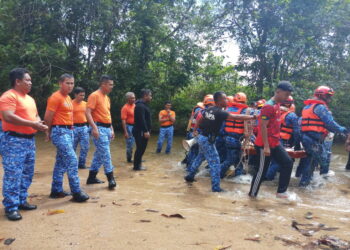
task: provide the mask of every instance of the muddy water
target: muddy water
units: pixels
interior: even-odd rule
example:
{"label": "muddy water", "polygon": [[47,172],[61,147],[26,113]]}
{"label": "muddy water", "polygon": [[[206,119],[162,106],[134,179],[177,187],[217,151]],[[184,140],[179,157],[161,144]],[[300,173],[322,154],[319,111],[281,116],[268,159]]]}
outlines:
{"label": "muddy water", "polygon": [[[223,247],[231,249],[300,249],[300,246],[284,246],[282,241],[275,240],[276,235],[303,243],[318,239],[324,235],[333,235],[343,239],[350,239],[350,172],[345,172],[344,167],[347,157],[341,145],[334,147],[331,168],[336,174],[325,181],[316,174],[313,186],[307,189],[299,189],[297,179],[292,178],[290,191],[295,193],[296,201],[288,203],[275,200],[276,182],[263,183],[258,201],[252,201],[247,198],[250,183],[246,179],[224,180],[221,186],[230,192],[223,194],[214,194],[210,192],[210,182],[205,169],[200,172],[196,182],[189,187],[183,180],[183,168],[178,163],[184,156],[180,137],[175,138],[172,155],[155,154],[155,135],[151,140],[145,156],[147,172],[131,172],[132,165],[125,162],[124,140],[119,134],[111,146],[118,184],[116,191],[108,191],[105,184],[87,186],[85,183],[89,170],[79,170],[82,187],[92,197],[86,204],[78,204],[71,202],[69,197],[62,199],[53,200],[48,198],[55,155],[55,149],[51,144],[43,142],[43,137],[37,137],[37,160],[34,181],[30,189],[30,202],[39,205],[36,211],[22,212],[23,220],[16,222],[8,222],[0,211],[0,238],[17,238],[10,246],[5,246],[0,239],[0,249],[166,249],[213,249]],[[307,238],[291,227],[292,219],[302,223],[324,224],[328,227],[336,227],[334,231],[320,231]],[[169,214],[181,214],[185,219],[167,218],[161,214]],[[48,211],[63,209],[64,213],[48,216]],[[307,211],[314,215],[310,221],[305,218]],[[88,155],[88,163],[91,162],[93,147]],[[246,239],[258,236],[259,242]],[[101,168],[99,178],[106,180]],[[66,178],[65,189],[69,190]]]}

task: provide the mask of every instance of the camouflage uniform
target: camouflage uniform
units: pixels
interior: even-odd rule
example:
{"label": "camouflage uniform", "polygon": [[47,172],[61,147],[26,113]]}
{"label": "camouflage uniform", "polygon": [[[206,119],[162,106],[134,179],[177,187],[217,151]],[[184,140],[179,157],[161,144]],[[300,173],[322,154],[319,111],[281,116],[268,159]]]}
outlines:
{"label": "camouflage uniform", "polygon": [[5,132],[3,140],[6,141],[6,147],[3,147],[3,151],[2,153],[4,173],[3,180],[3,204],[7,212],[18,210],[18,206],[23,204],[26,202],[28,195],[28,189],[31,184],[34,173],[35,157],[35,139],[21,138],[9,135]]}
{"label": "camouflage uniform", "polygon": [[90,142],[90,130],[88,126],[86,125],[87,126],[76,127],[75,126],[73,131],[74,135],[74,143],[73,147],[75,152],[79,143],[80,145],[80,154],[79,159],[78,166],[85,166],[86,162],[87,155],[89,150]]}
{"label": "camouflage uniform", "polygon": [[80,193],[80,182],[78,174],[78,163],[77,158],[75,152],[73,148],[73,130],[68,128],[63,128],[52,126],[51,136],[52,142],[57,148],[56,160],[53,173],[52,189],[50,190],[53,192],[63,192],[63,177],[65,172],[67,172],[70,188],[72,193]]}

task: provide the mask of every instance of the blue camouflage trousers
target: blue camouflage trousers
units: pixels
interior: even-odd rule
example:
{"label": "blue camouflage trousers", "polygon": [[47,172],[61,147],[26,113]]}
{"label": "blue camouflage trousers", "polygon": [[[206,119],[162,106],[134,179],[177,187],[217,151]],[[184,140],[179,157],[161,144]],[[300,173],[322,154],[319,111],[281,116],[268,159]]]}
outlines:
{"label": "blue camouflage trousers", "polygon": [[4,133],[2,127],[2,122],[0,119],[0,155],[2,155],[2,140],[4,136]]}
{"label": "blue camouflage trousers", "polygon": [[73,147],[75,152],[79,143],[80,145],[80,153],[79,157],[78,166],[85,166],[86,162],[87,155],[89,150],[90,142],[90,130],[88,126],[86,125],[87,126],[78,127],[74,127],[73,134],[74,132],[74,142]]}
{"label": "blue camouflage trousers", "polygon": [[[190,149],[186,156],[186,168],[190,167],[192,163],[198,154],[199,150],[198,142],[197,144],[196,142]],[[187,140],[193,139],[194,137],[192,131],[189,131],[186,137]]]}
{"label": "blue camouflage trousers", "polygon": [[326,141],[326,139],[324,142],[324,146],[327,154],[327,158],[326,165],[325,163],[323,170],[321,167],[320,172],[321,174],[325,174],[329,172],[329,168],[331,159],[332,151],[333,140],[331,141]]}
{"label": "blue camouflage trousers", "polygon": [[225,140],[224,136],[220,134],[216,138],[215,145],[219,156],[220,162],[223,162],[226,158],[226,153],[227,153]]}
{"label": "blue camouflage trousers", "polygon": [[111,132],[111,128],[101,127],[103,126],[97,126],[97,127],[99,131],[99,139],[93,138],[93,141],[96,149],[94,153],[92,163],[89,171],[93,171],[98,172],[99,169],[103,164],[104,168],[105,174],[111,173],[112,172],[114,167],[113,167],[111,158],[110,147],[111,138],[112,134]]}
{"label": "blue camouflage trousers", "polygon": [[307,158],[303,158],[298,170],[297,170],[301,175],[300,186],[307,186],[310,182],[312,178],[315,165],[319,164],[321,170],[320,173],[321,174],[325,173],[326,169],[328,173],[328,153],[325,147],[324,143],[311,137],[306,134],[302,134],[302,143],[305,150],[307,154]]}
{"label": "blue camouflage trousers", "polygon": [[199,134],[198,138],[199,152],[197,156],[191,165],[188,169],[188,177],[193,178],[197,172],[197,171],[201,164],[204,160],[207,160],[210,170],[212,189],[213,192],[221,190],[220,185],[220,161],[219,156],[214,143],[210,143],[208,137]]}
{"label": "blue camouflage trousers", "polygon": [[[236,165],[239,163],[241,152],[241,144],[239,140],[239,135],[235,136],[227,136],[225,137],[226,155],[225,161],[221,164],[221,178],[224,178],[227,171],[230,167],[232,165]],[[238,175],[242,174],[243,169],[243,165],[239,166],[237,166],[235,173],[237,172],[238,173],[234,175]]]}
{"label": "blue camouflage trousers", "polygon": [[133,148],[135,141],[135,140],[132,133],[133,127],[133,125],[129,125],[127,124],[126,126],[127,132],[129,136],[130,137],[126,139],[126,156],[128,160],[131,160],[133,152]]}
{"label": "blue camouflage trousers", "polygon": [[67,128],[53,127],[51,133],[51,138],[52,142],[56,147],[57,151],[56,156],[56,161],[54,167],[52,184],[51,191],[54,192],[63,192],[63,179],[65,172],[67,172],[69,183],[70,188],[72,193],[78,193],[81,191],[80,186],[80,182],[78,174],[78,161],[75,152],[73,148],[73,130]]}
{"label": "blue camouflage trousers", "polygon": [[174,127],[172,126],[168,127],[162,127],[160,128],[158,140],[157,145],[157,150],[155,150],[159,153],[161,152],[164,140],[167,138],[167,146],[165,152],[166,153],[170,153],[171,151],[173,140]]}
{"label": "blue camouflage trousers", "polygon": [[36,146],[35,145],[35,138],[30,139],[11,136],[5,133],[3,139],[6,143],[2,153],[4,173],[3,178],[3,187],[2,192],[4,197],[3,202],[6,211],[10,212],[13,211],[18,210],[18,206],[26,202],[28,195],[28,189],[31,184],[34,173],[35,157]]}

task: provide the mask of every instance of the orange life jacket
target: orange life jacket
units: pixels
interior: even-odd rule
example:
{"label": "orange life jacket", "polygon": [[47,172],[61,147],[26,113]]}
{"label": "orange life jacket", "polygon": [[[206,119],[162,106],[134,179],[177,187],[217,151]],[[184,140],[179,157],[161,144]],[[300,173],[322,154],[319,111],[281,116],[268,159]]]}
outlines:
{"label": "orange life jacket", "polygon": [[320,133],[327,134],[328,132],[325,126],[325,123],[314,113],[314,109],[317,105],[321,104],[326,106],[328,108],[326,103],[320,100],[316,100],[310,99],[303,102],[305,103],[303,104],[308,105],[303,109],[302,114],[301,131],[304,132],[316,132]]}
{"label": "orange life jacket", "polygon": [[293,126],[287,126],[285,119],[288,114],[292,113],[292,110],[284,112],[281,116],[281,126],[280,135],[281,139],[285,140],[289,140],[292,136],[293,132]]}
{"label": "orange life jacket", "polygon": [[[225,132],[230,133],[235,133],[241,135],[244,133],[244,121],[242,120],[237,120],[227,119],[225,122]],[[230,114],[241,114],[242,110],[248,107],[246,104],[236,103],[234,103],[230,105],[227,110]]]}

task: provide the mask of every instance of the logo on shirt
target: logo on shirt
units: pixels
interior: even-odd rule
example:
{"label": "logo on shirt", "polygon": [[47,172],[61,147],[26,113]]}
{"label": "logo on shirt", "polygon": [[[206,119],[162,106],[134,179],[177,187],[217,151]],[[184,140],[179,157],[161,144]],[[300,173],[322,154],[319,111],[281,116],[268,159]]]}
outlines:
{"label": "logo on shirt", "polygon": [[215,120],[215,116],[212,112],[212,111],[208,112],[205,112],[205,118],[209,120]]}

